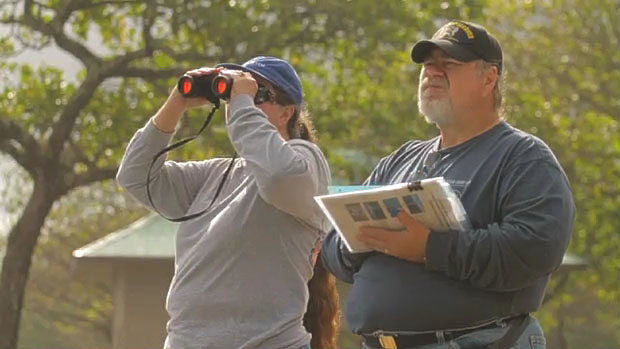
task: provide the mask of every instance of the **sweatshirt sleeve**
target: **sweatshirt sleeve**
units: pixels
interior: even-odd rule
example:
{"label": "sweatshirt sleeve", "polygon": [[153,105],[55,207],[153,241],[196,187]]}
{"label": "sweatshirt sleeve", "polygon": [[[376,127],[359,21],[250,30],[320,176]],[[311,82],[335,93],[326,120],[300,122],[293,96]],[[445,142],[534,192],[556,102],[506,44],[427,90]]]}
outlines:
{"label": "sweatshirt sleeve", "polygon": [[426,249],[426,269],[444,273],[450,277],[468,282],[474,286],[482,289],[501,292],[507,292],[524,288],[537,279],[554,271],[561,263],[572,232],[575,216],[575,207],[566,176],[557,163],[549,160],[527,161],[506,171],[499,185],[498,208],[501,220],[493,223],[482,229],[473,230],[466,233],[445,233],[431,232]]}
{"label": "sweatshirt sleeve", "polygon": [[[150,189],[154,204],[161,213],[170,217],[177,217],[186,214],[197,193],[209,175],[210,161],[196,161],[182,162],[166,161],[166,155],[161,155],[151,169],[151,180]],[[172,137],[172,133],[165,133],[157,129],[150,119],[145,126],[136,132],[127,147],[116,176],[117,183],[127,191],[135,198],[147,207],[151,207],[147,196],[146,187],[147,172],[155,155],[169,144]]]}
{"label": "sweatshirt sleeve", "polygon": [[325,268],[342,281],[349,283],[353,283],[353,276],[360,268],[364,260],[374,252],[354,253],[349,252],[344,243],[336,231],[333,228],[327,235],[322,244],[321,253],[322,262]]}
{"label": "sweatshirt sleeve", "polygon": [[323,215],[313,198],[314,196],[327,193],[327,186],[330,180],[330,174],[326,159],[318,146],[310,142],[297,139],[286,141],[268,120],[263,112],[254,105],[251,96],[244,94],[233,97],[229,106],[228,133],[233,146],[237,153],[245,160],[257,183],[259,194],[266,202],[283,211],[306,221],[322,220]]}

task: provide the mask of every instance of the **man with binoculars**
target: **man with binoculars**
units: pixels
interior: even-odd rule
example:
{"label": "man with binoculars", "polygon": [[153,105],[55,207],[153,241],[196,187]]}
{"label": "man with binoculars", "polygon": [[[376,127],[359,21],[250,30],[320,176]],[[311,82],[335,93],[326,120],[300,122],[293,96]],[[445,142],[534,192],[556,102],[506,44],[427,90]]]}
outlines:
{"label": "man with binoculars", "polygon": [[[159,160],[154,162],[149,187],[153,204],[158,211],[167,216],[190,215],[206,207],[210,207],[204,214],[180,224],[176,239],[175,274],[170,286],[166,306],[170,317],[165,349],[207,348],[310,348],[311,336],[302,324],[309,297],[307,283],[313,276],[313,268],[319,267],[314,276],[322,278],[317,292],[335,292],[327,273],[315,262],[327,222],[312,197],[326,193],[330,178],[328,164],[322,152],[314,143],[314,136],[309,117],[303,107],[303,89],[298,75],[288,62],[274,57],[258,56],[242,64],[221,64],[214,68],[200,68],[187,72],[192,81],[217,74],[227,77],[229,92],[226,111],[226,124],[230,141],[240,158],[233,162],[219,158],[200,161],[180,162]],[[210,103],[220,103],[216,96],[189,97],[182,85],[180,90],[175,88],[159,111],[135,134],[128,146],[117,175],[117,182],[143,204],[150,206],[146,191],[146,175],[154,156],[169,143],[179,120],[186,110]],[[331,333],[313,333],[312,344],[318,343]],[[318,315],[334,317],[337,313],[333,307]],[[328,297],[331,302],[337,301],[335,297]],[[214,195],[216,200],[209,206]]]}

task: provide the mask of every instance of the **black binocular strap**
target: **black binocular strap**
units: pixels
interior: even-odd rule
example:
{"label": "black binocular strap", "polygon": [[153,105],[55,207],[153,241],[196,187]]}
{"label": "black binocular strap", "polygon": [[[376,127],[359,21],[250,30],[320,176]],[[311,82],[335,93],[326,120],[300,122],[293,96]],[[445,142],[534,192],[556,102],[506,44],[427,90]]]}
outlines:
{"label": "black binocular strap", "polygon": [[234,154],[218,186],[215,194],[207,208],[199,212],[184,216],[175,218],[171,218],[166,216],[159,211],[153,202],[150,187],[151,178],[150,174],[153,167],[158,158],[166,153],[183,145],[197,138],[210,122],[215,112],[219,108],[219,103],[212,108],[203,125],[195,135],[181,140],[173,144],[166,147],[160,151],[154,156],[147,173],[146,191],[149,202],[152,208],[162,217],[172,222],[180,222],[189,220],[197,217],[207,212],[219,195],[236,159],[237,153]]}

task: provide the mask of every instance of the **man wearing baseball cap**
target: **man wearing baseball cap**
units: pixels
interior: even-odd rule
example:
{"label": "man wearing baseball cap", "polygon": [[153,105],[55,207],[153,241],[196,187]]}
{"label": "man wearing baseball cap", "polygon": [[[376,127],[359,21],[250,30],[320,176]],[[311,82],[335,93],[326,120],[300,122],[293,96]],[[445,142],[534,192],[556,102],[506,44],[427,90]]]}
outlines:
{"label": "man wearing baseball cap", "polygon": [[[260,349],[309,349],[312,343],[335,343],[332,327],[337,324],[337,299],[330,275],[316,261],[321,239],[327,229],[325,218],[312,197],[327,193],[330,176],[327,160],[315,142],[309,117],[304,108],[302,83],[293,67],[283,59],[260,55],[242,64],[222,64],[214,68],[200,68],[186,72],[197,80],[203,75],[224,74],[233,79],[226,115],[226,130],[239,159],[215,158],[189,162],[157,161],[153,166],[150,185],[153,206],[167,217],[192,216],[206,208],[205,214],[180,223],[176,237],[175,272],[168,294],[166,308],[169,314],[165,349],[227,348]],[[183,113],[190,108],[206,104],[208,99],[200,97],[185,97],[175,88],[159,111],[134,135],[127,148],[117,175],[118,183],[147,207],[152,208],[146,190],[146,176],[155,154],[167,146]],[[323,297],[314,303],[313,312],[305,318],[306,309],[317,293]],[[314,277],[310,291],[307,284],[314,272]],[[319,320],[331,320],[318,327]],[[314,331],[310,334],[303,324]]]}
{"label": "man wearing baseball cap", "polygon": [[573,229],[575,208],[567,177],[549,147],[541,140],[509,125],[501,116],[502,99],[500,81],[504,71],[502,47],[482,25],[456,20],[443,25],[430,39],[417,42],[411,52],[412,61],[422,64],[418,92],[419,111],[428,122],[437,125],[439,135],[429,140],[411,140],[381,160],[364,184],[383,185],[408,182],[434,177],[444,177],[460,198],[471,224],[468,231],[443,233],[432,231],[416,220],[414,213],[403,209],[397,214],[404,228],[398,232],[369,227],[361,228],[357,238],[375,251],[352,254],[337,234],[331,230],[323,244],[323,262],[337,277],[352,284],[345,313],[350,329],[363,336],[365,348],[461,348],[545,348],[545,339],[538,321],[529,314],[540,307],[550,275],[561,263]]}

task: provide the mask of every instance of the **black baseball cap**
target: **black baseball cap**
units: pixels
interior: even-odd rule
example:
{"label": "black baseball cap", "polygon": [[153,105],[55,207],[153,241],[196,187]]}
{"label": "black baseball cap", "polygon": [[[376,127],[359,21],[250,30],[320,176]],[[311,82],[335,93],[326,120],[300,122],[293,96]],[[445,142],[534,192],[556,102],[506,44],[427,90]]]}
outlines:
{"label": "black baseball cap", "polygon": [[460,61],[466,62],[481,59],[487,62],[495,64],[498,68],[498,73],[501,74],[503,63],[503,56],[501,47],[497,39],[492,36],[485,28],[477,24],[458,20],[454,20],[446,24],[436,31],[431,39],[418,41],[413,47],[411,54],[412,60],[417,63],[422,63],[430,54],[434,47],[438,47],[449,56]]}

